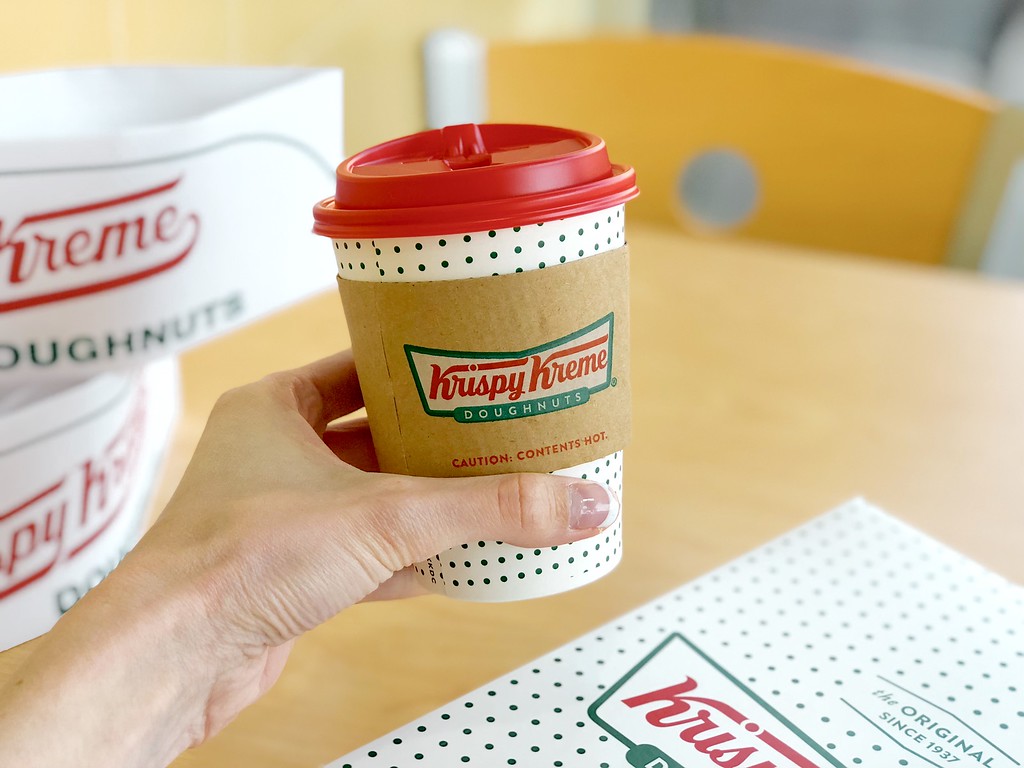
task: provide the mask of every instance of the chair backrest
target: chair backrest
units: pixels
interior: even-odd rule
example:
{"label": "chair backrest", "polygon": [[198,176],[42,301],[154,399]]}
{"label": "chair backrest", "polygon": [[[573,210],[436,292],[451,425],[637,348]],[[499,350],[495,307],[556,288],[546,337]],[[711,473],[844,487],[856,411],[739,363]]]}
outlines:
{"label": "chair backrest", "polygon": [[[943,263],[962,199],[996,105],[990,98],[890,76],[844,59],[780,46],[722,37],[694,36],[647,36],[540,43],[494,43],[488,51],[489,120],[496,122],[537,122],[589,130],[605,138],[614,160],[635,166],[642,194],[631,206],[631,217],[675,224],[694,235],[717,233],[931,263]],[[740,208],[716,219],[716,193]]]}

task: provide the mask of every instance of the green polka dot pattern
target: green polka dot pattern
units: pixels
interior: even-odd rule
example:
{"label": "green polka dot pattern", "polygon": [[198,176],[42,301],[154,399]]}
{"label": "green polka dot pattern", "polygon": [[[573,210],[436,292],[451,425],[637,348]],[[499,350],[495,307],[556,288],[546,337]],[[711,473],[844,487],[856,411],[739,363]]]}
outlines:
{"label": "green polka dot pattern", "polygon": [[[858,499],[767,545],[618,619],[340,759],[331,768],[428,765],[611,766],[642,765],[630,746],[649,744],[679,764],[693,767],[778,765],[826,768],[968,765],[1010,768],[1024,761],[1024,596],[1019,589]],[[645,715],[675,702],[676,712],[656,727]],[[650,696],[672,686],[693,687],[690,694]],[[521,550],[522,560],[505,559],[531,569],[535,550]],[[776,742],[800,758],[803,763],[775,750]],[[467,548],[457,562],[481,557]],[[712,747],[723,750],[715,762]]]}
{"label": "green polka dot pattern", "polygon": [[625,246],[623,205],[587,215],[511,228],[445,236],[349,240],[333,240],[338,273],[342,279],[377,282],[417,282],[425,280],[452,280],[492,276],[570,264],[574,261]]}

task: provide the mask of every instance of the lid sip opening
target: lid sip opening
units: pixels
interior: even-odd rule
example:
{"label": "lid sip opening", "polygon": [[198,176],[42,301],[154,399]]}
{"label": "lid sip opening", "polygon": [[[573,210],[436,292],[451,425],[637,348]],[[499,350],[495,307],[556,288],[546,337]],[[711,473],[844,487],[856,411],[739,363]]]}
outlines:
{"label": "lid sip opening", "polygon": [[463,124],[461,125],[449,126],[441,129],[445,146],[444,161],[449,168],[454,169],[486,166],[491,164],[492,158],[486,148],[478,124]]}

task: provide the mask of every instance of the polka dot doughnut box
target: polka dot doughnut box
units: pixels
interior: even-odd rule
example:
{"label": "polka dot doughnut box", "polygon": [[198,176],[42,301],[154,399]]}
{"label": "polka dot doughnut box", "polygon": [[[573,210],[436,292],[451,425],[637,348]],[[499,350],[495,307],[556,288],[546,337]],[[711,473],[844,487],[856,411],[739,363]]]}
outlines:
{"label": "polka dot doughnut box", "polygon": [[856,499],[765,546],[338,760],[330,768],[434,766],[585,766],[597,768],[886,768],[940,766],[1020,767],[1024,761],[1024,591],[862,501]]}

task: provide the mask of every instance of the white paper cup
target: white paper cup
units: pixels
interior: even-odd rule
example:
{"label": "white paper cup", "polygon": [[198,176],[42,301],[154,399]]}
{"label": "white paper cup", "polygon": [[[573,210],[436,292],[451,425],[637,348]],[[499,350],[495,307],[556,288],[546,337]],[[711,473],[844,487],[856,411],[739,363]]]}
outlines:
{"label": "white paper cup", "polygon": [[[602,141],[587,134],[533,126],[459,126],[431,134],[419,134],[366,151],[339,168],[339,196],[316,207],[317,231],[331,237],[340,280],[364,283],[418,283],[495,277],[570,265],[624,247],[624,202],[637,194],[631,169],[609,165]],[[603,482],[613,500],[612,524],[598,536],[571,544],[545,548],[521,548],[502,542],[470,541],[414,565],[421,582],[428,590],[464,600],[494,602],[539,597],[563,592],[592,582],[615,568],[622,556],[621,502],[623,489],[622,450],[615,450],[586,462],[554,469],[554,474]],[[343,175],[358,167],[360,157],[373,157],[376,164],[411,155],[415,164],[423,159],[414,155],[439,137],[444,140],[444,160],[435,160],[428,154],[419,171],[403,176],[401,183],[420,190],[408,193],[422,212],[437,204],[450,218],[490,224],[445,230],[428,212],[421,231],[410,225],[391,226],[390,214],[377,219],[379,226],[368,225],[339,237],[330,218],[345,212],[342,197]],[[563,216],[548,210],[524,212],[519,221],[505,212],[501,193],[488,198],[491,191],[484,179],[506,178],[530,191],[523,199],[534,200],[533,164],[539,179],[552,172],[543,163],[568,159],[590,164],[599,150],[605,175],[579,183],[581,189],[591,184],[590,197]],[[501,164],[508,156],[487,154],[484,138],[520,151],[516,134],[519,127],[542,147],[542,162],[533,155],[524,162],[515,159],[492,175],[492,163]],[[464,210],[451,201],[463,194],[457,174],[462,176],[498,215],[487,220],[473,199]],[[383,179],[377,168],[356,183],[376,185]],[[436,177],[440,190],[437,202],[425,176]],[[554,189],[559,205],[566,206],[565,189]],[[592,205],[593,199],[608,200],[604,206]],[[498,464],[493,472],[509,471]]]}
{"label": "white paper cup", "polygon": [[[491,230],[416,237],[340,239],[332,241],[340,279],[391,283],[466,279],[525,272],[573,262],[625,246],[623,205],[589,214],[559,220]],[[463,600],[493,602],[525,599],[560,593],[592,582],[616,567],[622,557],[622,529],[621,510],[623,467],[621,450],[587,463],[556,470],[554,474],[603,482],[612,493],[615,522],[598,537],[566,545],[542,549],[522,548],[505,543],[477,541],[453,548],[415,566],[420,581],[430,590]]]}

